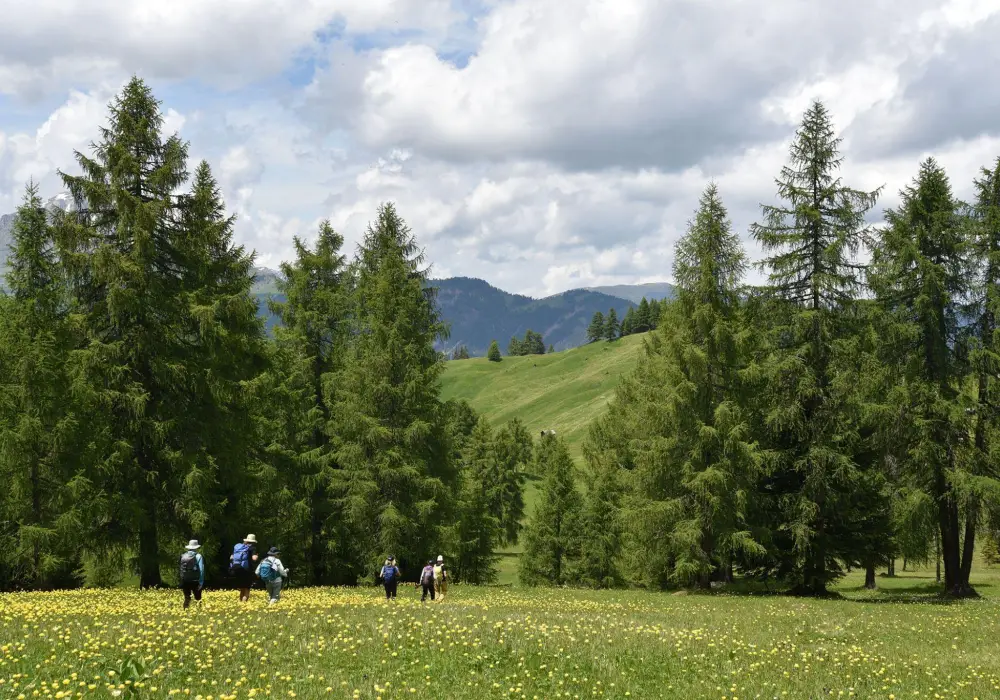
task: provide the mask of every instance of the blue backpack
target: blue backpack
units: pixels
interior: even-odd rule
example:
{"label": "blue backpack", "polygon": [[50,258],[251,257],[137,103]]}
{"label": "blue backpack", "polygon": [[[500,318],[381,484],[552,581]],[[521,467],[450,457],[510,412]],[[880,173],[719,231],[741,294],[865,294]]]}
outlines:
{"label": "blue backpack", "polygon": [[233,551],[233,566],[248,569],[250,568],[250,556],[252,545],[244,542],[236,544]]}
{"label": "blue backpack", "polygon": [[393,581],[396,577],[398,570],[395,565],[389,566],[383,566],[383,578],[384,582],[388,583]]}
{"label": "blue backpack", "polygon": [[272,581],[279,577],[277,570],[273,567],[271,562],[269,559],[265,559],[261,564],[259,568],[259,575],[262,580],[266,582]]}

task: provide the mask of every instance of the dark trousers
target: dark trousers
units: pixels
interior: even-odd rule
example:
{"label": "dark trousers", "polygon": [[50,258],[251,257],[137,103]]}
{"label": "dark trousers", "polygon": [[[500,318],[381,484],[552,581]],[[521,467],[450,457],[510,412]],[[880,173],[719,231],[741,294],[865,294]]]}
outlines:
{"label": "dark trousers", "polygon": [[181,584],[184,596],[184,602],[183,606],[186,610],[190,605],[192,594],[197,602],[201,602],[201,585],[197,582],[185,582]]}
{"label": "dark trousers", "polygon": [[433,582],[428,583],[422,583],[422,593],[421,602],[425,601],[428,594],[432,602],[435,598],[435,591],[434,587]]}
{"label": "dark trousers", "polygon": [[389,582],[384,582],[384,587],[387,600],[391,598],[395,598],[397,593],[398,581],[394,579],[393,581]]}

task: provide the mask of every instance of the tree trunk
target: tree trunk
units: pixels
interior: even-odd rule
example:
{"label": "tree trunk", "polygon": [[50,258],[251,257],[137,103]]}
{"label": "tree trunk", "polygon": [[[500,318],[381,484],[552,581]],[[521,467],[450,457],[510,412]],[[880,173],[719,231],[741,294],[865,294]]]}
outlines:
{"label": "tree trunk", "polygon": [[887,576],[891,577],[895,577],[896,573],[895,572],[895,557],[890,558],[888,565]]}
{"label": "tree trunk", "polygon": [[872,590],[876,590],[876,567],[873,559],[866,564],[865,583],[864,585],[866,589]]}
{"label": "tree trunk", "polygon": [[157,588],[162,587],[162,580],[160,570],[157,522],[155,508],[155,504],[147,504],[142,525],[140,526],[139,539],[140,588]]}
{"label": "tree trunk", "polygon": [[[42,523],[41,490],[38,458],[33,458],[31,466],[30,473],[32,509],[33,524],[37,527],[41,527]],[[32,561],[33,565],[32,578],[36,587],[42,587],[42,582],[40,572],[40,548],[37,536],[32,546]]]}
{"label": "tree trunk", "polygon": [[936,541],[936,582],[939,583],[941,582],[941,541],[940,532],[938,532],[935,539]]}
{"label": "tree trunk", "polygon": [[322,501],[324,500],[320,489],[317,489],[313,496],[311,524],[311,537],[310,556],[312,568],[313,584],[318,585],[325,583],[324,549],[323,532],[324,510]]}
{"label": "tree trunk", "polygon": [[979,509],[978,503],[971,503],[966,516],[964,539],[958,586],[958,590],[964,597],[976,594],[970,583],[971,570],[975,551],[975,543]]}
{"label": "tree trunk", "polygon": [[907,559],[904,555],[902,562],[902,571],[905,572],[907,571]]}

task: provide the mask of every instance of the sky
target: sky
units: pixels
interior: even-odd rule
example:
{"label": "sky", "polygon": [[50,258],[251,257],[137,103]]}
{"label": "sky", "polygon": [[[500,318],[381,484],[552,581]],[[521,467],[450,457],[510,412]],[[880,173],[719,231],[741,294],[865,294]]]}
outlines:
{"label": "sky", "polygon": [[50,197],[61,190],[57,170],[75,173],[74,150],[87,152],[106,120],[108,103],[133,74],[145,79],[162,102],[166,128],[190,142],[191,168],[203,158],[211,164],[236,222],[237,241],[257,251],[257,264],[272,267],[291,257],[293,235],[311,242],[321,220],[329,219],[353,251],[381,202],[393,201],[424,249],[434,277],[477,276],[504,290],[540,297],[583,286],[670,281],[674,245],[685,230],[705,186],[714,180],[752,260],[761,254],[747,233],[763,204],[775,202],[777,177],[802,114],[814,98],[825,101],[842,139],[844,184],[867,191],[883,187],[876,214],[895,205],[923,159],[933,154],[947,169],[956,195],[968,198],[980,168],[1000,158],[1000,41],[1000,0],[712,0],[102,0],[0,0],[0,213],[14,211],[30,178]]}

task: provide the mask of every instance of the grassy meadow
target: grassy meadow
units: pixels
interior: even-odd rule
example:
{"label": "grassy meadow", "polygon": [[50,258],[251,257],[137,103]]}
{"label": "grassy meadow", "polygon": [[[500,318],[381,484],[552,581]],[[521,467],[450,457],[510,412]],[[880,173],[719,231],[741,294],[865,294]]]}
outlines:
{"label": "grassy meadow", "polygon": [[248,606],[239,604],[233,591],[208,591],[201,607],[183,611],[179,591],[98,590],[0,595],[0,698],[15,698],[280,698],[685,698],[1000,698],[1000,571],[980,568],[975,578],[984,599],[943,605],[932,598],[933,572],[900,572],[895,579],[879,578],[880,591],[863,591],[861,571],[841,582],[841,600],[809,600],[762,594],[676,594],[633,591],[454,587],[444,601],[422,604],[413,587],[401,588],[398,600],[388,604],[377,589],[288,589],[280,603],[269,608],[257,590]]}
{"label": "grassy meadow", "polygon": [[553,429],[565,438],[571,454],[578,462],[582,461],[582,448],[589,424],[599,416],[614,394],[619,378],[633,369],[642,351],[644,334],[635,334],[609,343],[603,341],[548,355],[505,357],[497,364],[482,358],[447,362],[442,379],[442,400],[464,399],[496,427],[515,417],[523,421],[530,432],[536,435],[543,430]]}

